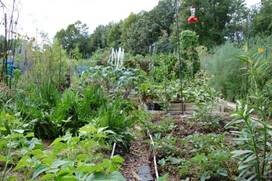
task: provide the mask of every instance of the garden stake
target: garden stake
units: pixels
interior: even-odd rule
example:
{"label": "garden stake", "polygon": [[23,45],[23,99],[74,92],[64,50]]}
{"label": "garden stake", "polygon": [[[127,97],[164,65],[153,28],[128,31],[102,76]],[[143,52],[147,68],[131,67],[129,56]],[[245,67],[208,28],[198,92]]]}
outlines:
{"label": "garden stake", "polygon": [[152,137],[149,130],[147,128],[147,132],[150,138],[152,147],[153,157],[154,167],[155,171],[156,179],[158,181],[159,177],[158,169],[157,164],[155,150],[154,149],[155,145]]}
{"label": "garden stake", "polygon": [[179,72],[180,86],[180,90],[181,106],[181,111],[183,115],[184,113],[184,103],[182,94],[183,90],[182,81],[182,64],[180,48],[180,36],[179,31],[180,33],[179,22],[179,17],[178,12],[179,14],[179,9],[178,0],[175,1],[176,15],[176,27],[177,35],[176,33],[177,43],[178,58],[179,62]]}
{"label": "garden stake", "polygon": [[111,154],[111,158],[113,158],[116,146],[116,143],[113,144],[113,149]]}

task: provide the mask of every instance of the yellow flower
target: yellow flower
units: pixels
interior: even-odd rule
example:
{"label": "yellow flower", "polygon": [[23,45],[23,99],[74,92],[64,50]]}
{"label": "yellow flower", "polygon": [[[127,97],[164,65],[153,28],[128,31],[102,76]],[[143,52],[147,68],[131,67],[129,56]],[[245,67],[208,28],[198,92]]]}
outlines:
{"label": "yellow flower", "polygon": [[259,54],[263,54],[265,51],[265,49],[263,48],[258,48],[258,52]]}

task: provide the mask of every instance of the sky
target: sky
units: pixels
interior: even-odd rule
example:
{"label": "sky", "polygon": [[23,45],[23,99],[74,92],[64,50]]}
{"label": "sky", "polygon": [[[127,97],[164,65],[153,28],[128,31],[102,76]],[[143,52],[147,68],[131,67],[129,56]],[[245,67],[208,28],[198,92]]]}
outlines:
{"label": "sky", "polygon": [[[56,32],[63,28],[65,28],[70,24],[80,20],[88,25],[90,33],[99,25],[102,24],[106,24],[110,22],[117,22],[122,19],[124,19],[132,12],[137,13],[143,10],[151,10],[155,6],[156,6],[159,0],[20,0],[19,8],[20,10],[20,14],[19,25],[17,29],[18,32],[23,32],[29,36],[35,36],[41,32],[48,33],[49,38],[52,38]],[[258,3],[261,0],[246,0],[248,6]],[[3,0],[4,2],[11,0]]]}

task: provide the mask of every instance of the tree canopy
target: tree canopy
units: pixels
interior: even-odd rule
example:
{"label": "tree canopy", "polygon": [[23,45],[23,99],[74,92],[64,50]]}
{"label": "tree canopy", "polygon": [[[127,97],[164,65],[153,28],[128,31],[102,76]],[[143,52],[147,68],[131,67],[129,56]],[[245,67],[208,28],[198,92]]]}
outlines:
{"label": "tree canopy", "polygon": [[256,8],[253,13],[253,32],[255,35],[258,34],[271,35],[272,33],[272,1],[270,0],[262,0],[260,7]]}
{"label": "tree canopy", "polygon": [[60,42],[62,46],[67,52],[69,56],[72,56],[72,52],[76,49],[78,49],[80,53],[81,53],[83,57],[87,57],[89,51],[88,42],[88,29],[87,25],[82,23],[81,21],[78,21],[73,24],[71,24],[65,29],[60,30],[55,36],[56,39]]}
{"label": "tree canopy", "polygon": [[[160,0],[157,6],[150,11],[143,11],[137,14],[131,13],[126,19],[116,22],[98,26],[92,34],[88,34],[88,26],[78,21],[61,30],[56,34],[56,38],[60,41],[63,47],[70,56],[75,51],[81,53],[83,58],[93,54],[95,51],[106,48],[114,48],[123,47],[125,51],[134,54],[140,54],[144,55],[150,53],[150,51],[163,52],[171,52],[175,50],[177,40],[176,11],[175,0]],[[248,31],[247,24],[251,23],[254,28],[249,28],[256,34],[271,34],[272,30],[272,2],[269,0],[263,0],[262,5],[252,10],[248,9],[245,4],[245,0],[196,0],[192,2],[191,0],[184,0],[179,3],[180,5],[178,13],[179,21],[179,31],[188,30],[196,32],[199,37],[199,44],[205,46],[209,49],[230,40],[240,42],[248,35]],[[199,19],[199,22],[194,24],[188,24],[187,19],[191,14],[190,9],[193,5],[196,9],[196,15]],[[250,13],[252,22],[248,22]]]}

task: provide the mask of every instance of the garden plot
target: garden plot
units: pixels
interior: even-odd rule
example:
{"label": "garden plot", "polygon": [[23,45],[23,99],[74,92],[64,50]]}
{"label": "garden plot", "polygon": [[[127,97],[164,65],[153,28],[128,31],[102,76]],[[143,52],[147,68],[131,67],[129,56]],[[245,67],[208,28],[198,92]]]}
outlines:
{"label": "garden plot", "polygon": [[234,147],[233,143],[233,139],[224,126],[229,122],[230,118],[228,117],[214,117],[214,119],[219,119],[218,124],[213,127],[209,124],[196,119],[193,115],[169,115],[160,113],[158,114],[153,114],[152,122],[148,126],[154,138],[156,154],[158,162],[158,166],[160,175],[168,174],[169,180],[180,180],[180,178],[191,180],[199,180],[199,178],[204,178],[214,180],[234,180],[237,169],[235,162],[231,157],[230,150]]}

